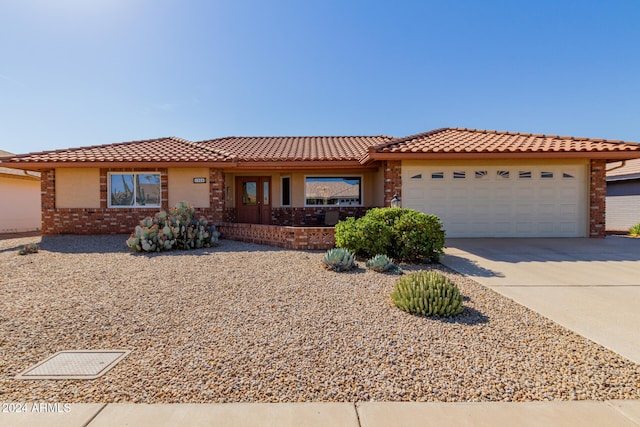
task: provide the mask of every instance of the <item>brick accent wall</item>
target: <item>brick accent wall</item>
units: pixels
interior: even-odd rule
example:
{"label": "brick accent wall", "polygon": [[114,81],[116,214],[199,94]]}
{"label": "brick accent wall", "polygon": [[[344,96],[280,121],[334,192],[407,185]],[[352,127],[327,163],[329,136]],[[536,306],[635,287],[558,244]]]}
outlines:
{"label": "brick accent wall", "polygon": [[[127,234],[131,233],[140,220],[148,216],[152,216],[160,210],[169,211],[168,200],[167,169],[161,168],[149,168],[145,169],[100,169],[100,208],[55,208],[55,170],[51,169],[43,170],[41,174],[42,234]],[[127,171],[153,171],[161,173],[161,208],[108,208],[108,188],[107,184],[108,172],[125,172]],[[216,169],[210,169],[210,208],[196,208],[197,215],[206,216],[213,223],[222,222],[224,213],[224,173]]]}
{"label": "brick accent wall", "polygon": [[326,250],[334,247],[335,243],[334,231],[334,227],[295,227],[268,225],[228,223],[220,223],[217,230],[221,232],[221,238],[252,243],[260,244],[298,250]]}
{"label": "brick accent wall", "polygon": [[384,206],[388,207],[395,194],[402,200],[402,189],[401,166],[401,161],[393,160],[395,161],[385,161],[383,165],[384,171]]}
{"label": "brick accent wall", "polygon": [[590,175],[589,196],[590,200],[589,221],[589,237],[596,238],[606,238],[606,160],[591,160],[590,169]]}

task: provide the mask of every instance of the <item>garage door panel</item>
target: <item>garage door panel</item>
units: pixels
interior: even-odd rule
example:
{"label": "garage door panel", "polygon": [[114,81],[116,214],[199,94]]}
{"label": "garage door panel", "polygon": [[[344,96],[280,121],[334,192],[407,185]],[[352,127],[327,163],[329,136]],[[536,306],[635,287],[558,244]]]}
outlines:
{"label": "garage door panel", "polygon": [[[449,237],[485,237],[586,236],[586,167],[566,166],[558,165],[553,167],[505,166],[439,167],[437,171],[427,168],[416,168],[403,173],[403,182],[407,182],[406,191],[403,191],[403,205],[440,216]],[[424,178],[420,180],[410,180],[408,175],[417,173],[418,169]],[[431,179],[432,172],[443,172],[444,179]],[[464,178],[454,179],[454,172]]]}

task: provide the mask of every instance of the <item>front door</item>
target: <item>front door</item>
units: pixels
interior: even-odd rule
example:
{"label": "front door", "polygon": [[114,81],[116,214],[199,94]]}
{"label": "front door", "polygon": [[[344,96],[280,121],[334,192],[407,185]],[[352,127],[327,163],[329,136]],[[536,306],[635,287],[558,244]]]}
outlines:
{"label": "front door", "polygon": [[271,177],[236,177],[236,195],[238,219],[238,223],[271,224],[271,202],[270,185]]}

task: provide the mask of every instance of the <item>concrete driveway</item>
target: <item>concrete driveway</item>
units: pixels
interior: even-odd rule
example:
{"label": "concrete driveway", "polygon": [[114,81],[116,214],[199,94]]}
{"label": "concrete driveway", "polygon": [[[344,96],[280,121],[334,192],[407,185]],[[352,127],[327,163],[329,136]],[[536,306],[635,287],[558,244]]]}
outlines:
{"label": "concrete driveway", "polygon": [[605,239],[556,238],[538,239],[447,239],[443,264],[514,300],[523,305],[635,362],[640,364],[640,239],[610,236]]}

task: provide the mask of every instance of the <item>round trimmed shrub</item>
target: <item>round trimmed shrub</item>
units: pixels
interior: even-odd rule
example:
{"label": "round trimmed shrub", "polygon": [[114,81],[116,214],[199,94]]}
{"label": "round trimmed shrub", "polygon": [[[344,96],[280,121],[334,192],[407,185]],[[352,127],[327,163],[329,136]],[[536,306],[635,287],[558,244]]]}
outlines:
{"label": "round trimmed shrub", "polygon": [[399,308],[407,312],[429,316],[435,316],[450,317],[461,313],[464,309],[462,305],[462,297],[456,285],[452,283],[446,276],[434,271],[423,271],[406,276],[398,281],[391,295],[395,305]]}
{"label": "round trimmed shrub", "polygon": [[406,208],[375,208],[369,210],[364,216],[358,219],[351,217],[344,221],[340,221],[335,228],[335,234],[336,246],[349,249],[358,256],[369,258],[383,253],[397,262],[421,262],[426,261],[437,262],[444,249],[445,234],[440,219],[434,215],[430,215]]}

